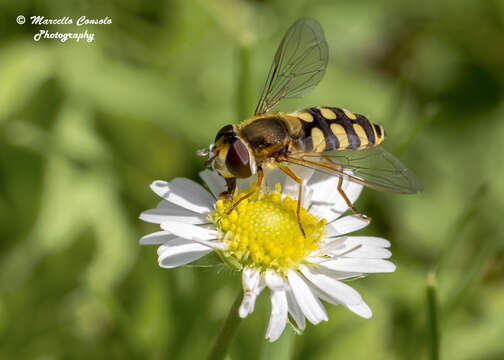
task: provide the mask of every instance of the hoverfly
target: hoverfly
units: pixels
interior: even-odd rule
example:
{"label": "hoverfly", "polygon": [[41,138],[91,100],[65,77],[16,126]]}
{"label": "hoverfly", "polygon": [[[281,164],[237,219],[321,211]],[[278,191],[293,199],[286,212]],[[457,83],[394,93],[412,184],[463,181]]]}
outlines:
{"label": "hoverfly", "polygon": [[[314,107],[292,113],[270,112],[273,107],[283,99],[303,96],[317,85],[323,77],[328,63],[328,46],[321,25],[313,18],[301,18],[288,29],[277,50],[264,87],[253,117],[238,124],[224,126],[217,134],[214,142],[209,149],[199,150],[198,155],[203,156],[210,155],[206,165],[211,165],[226,181],[227,191],[220,195],[230,202],[233,197],[237,178],[247,178],[257,174],[257,188],[263,180],[263,169],[279,168],[299,184],[298,205],[298,220],[301,230],[304,234],[299,218],[302,194],[302,181],[286,164],[296,164],[339,177],[337,190],[353,213],[364,219],[370,220],[355,209],[342,188],[343,178],[377,190],[407,194],[422,191],[422,186],[418,178],[395,157],[380,147],[385,135],[383,127],[369,121],[365,116],[338,107]],[[253,190],[233,204],[229,212],[242,200],[252,195]]]}

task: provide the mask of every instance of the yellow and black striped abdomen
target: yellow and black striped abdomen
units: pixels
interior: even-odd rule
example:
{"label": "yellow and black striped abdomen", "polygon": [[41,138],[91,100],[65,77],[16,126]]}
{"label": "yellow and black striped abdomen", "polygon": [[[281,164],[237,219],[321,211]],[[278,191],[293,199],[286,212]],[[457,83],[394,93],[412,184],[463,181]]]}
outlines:
{"label": "yellow and black striped abdomen", "polygon": [[298,139],[298,144],[303,148],[298,150],[321,152],[327,151],[353,149],[358,150],[373,147],[378,145],[384,140],[384,131],[381,125],[373,124],[364,116],[359,114],[355,114],[347,110],[334,107],[322,107],[318,108],[309,108],[291,115],[296,117],[302,121],[302,137]]}

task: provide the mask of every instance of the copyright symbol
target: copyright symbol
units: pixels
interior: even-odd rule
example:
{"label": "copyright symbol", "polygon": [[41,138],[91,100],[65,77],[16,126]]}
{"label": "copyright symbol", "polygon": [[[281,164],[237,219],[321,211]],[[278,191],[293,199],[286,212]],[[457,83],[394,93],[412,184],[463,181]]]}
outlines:
{"label": "copyright symbol", "polygon": [[16,22],[19,24],[24,24],[26,20],[24,16],[23,15],[19,15],[18,17],[17,15]]}

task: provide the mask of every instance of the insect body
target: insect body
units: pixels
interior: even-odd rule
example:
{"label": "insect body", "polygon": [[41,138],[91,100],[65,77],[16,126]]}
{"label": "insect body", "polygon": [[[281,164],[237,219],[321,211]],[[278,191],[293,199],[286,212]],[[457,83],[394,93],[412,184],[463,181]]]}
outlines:
{"label": "insect body", "polygon": [[[198,155],[210,155],[207,165],[211,164],[218,173],[225,178],[228,189],[222,196],[229,200],[233,198],[237,178],[247,178],[257,173],[259,187],[263,179],[263,168],[279,168],[300,184],[298,200],[302,196],[302,181],[286,164],[296,164],[339,177],[337,189],[351,210],[363,218],[354,208],[341,187],[343,178],[377,190],[401,193],[415,193],[422,189],[420,182],[399,160],[379,146],[384,139],[384,130],[382,126],[372,123],[365,117],[337,107],[315,107],[292,113],[269,112],[282,99],[302,96],[315,87],[324,75],[328,59],[328,48],[322,29],[316,19],[302,18],[291,26],[279,45],[254,117],[239,124],[225,126],[218,132],[214,142],[208,149],[198,151]],[[230,211],[243,199],[253,194],[253,191],[231,206]],[[300,206],[298,201],[298,220]]]}
{"label": "insect body", "polygon": [[[371,123],[367,118],[344,109],[329,107],[309,108],[297,113],[288,114],[280,113],[268,114],[253,118],[238,125],[233,129],[235,136],[243,139],[246,144],[245,148],[250,150],[257,165],[269,160],[276,160],[280,155],[284,156],[314,152],[318,153],[338,150],[357,150],[371,148],[380,144],[385,139],[382,126]],[[228,165],[234,166],[234,161]]]}
{"label": "insect body", "polygon": [[293,127],[300,127],[291,136],[297,140],[296,147],[296,151],[307,152],[325,152],[339,150],[357,150],[371,148],[380,144],[384,140],[384,135],[382,126],[371,123],[367,118],[361,115],[353,113],[347,110],[333,107],[322,107],[320,108],[309,108],[298,113],[292,114],[295,118],[289,117],[290,121],[296,125]]}

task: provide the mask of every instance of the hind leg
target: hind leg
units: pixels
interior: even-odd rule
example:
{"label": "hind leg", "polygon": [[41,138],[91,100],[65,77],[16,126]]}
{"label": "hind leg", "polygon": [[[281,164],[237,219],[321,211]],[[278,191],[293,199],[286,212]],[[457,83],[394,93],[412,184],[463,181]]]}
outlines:
{"label": "hind leg", "polygon": [[338,182],[337,189],[340,194],[343,198],[347,205],[351,210],[354,214],[363,220],[370,222],[371,218],[367,216],[362,214],[356,209],[348,198],[343,189],[342,188],[343,179],[344,178],[340,177]]}
{"label": "hind leg", "polygon": [[300,220],[300,211],[302,199],[302,189],[303,187],[302,180],[293,173],[292,170],[285,166],[279,165],[279,168],[287,175],[297,182],[299,186],[298,198],[297,207],[297,218],[299,227],[303,235],[303,237],[305,237],[305,233]]}

